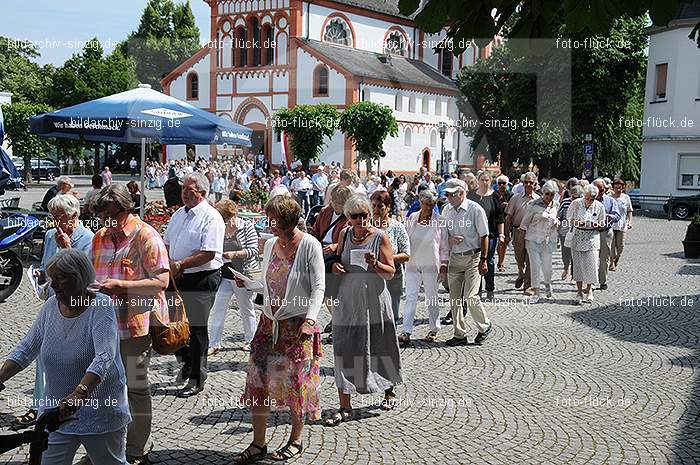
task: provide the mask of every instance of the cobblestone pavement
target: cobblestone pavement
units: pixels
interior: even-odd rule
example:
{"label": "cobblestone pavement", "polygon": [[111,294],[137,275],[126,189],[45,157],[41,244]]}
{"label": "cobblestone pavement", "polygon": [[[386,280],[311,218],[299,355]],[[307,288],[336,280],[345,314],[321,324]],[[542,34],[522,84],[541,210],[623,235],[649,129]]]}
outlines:
{"label": "cobblestone pavement", "polygon": [[[506,272],[497,277],[499,303],[487,305],[495,330],[483,346],[449,348],[443,344],[452,334],[449,326],[440,333],[441,344],[431,347],[419,341],[402,351],[406,383],[396,391],[401,401],[394,412],[385,413],[373,405],[379,398],[354,398],[360,414],[352,421],[330,428],[312,424],[304,430],[305,453],[295,463],[401,464],[412,463],[489,464],[568,463],[628,464],[700,463],[700,345],[698,339],[700,332],[700,261],[683,259],[681,242],[687,223],[637,218],[618,271],[610,274],[610,290],[597,292],[593,305],[573,306],[574,287],[556,279],[554,301],[531,306],[519,302],[521,295],[512,289],[514,262],[510,255]],[[153,364],[155,461],[165,464],[225,464],[251,441],[251,416],[234,404],[243,387],[247,355],[240,350],[242,330],[236,311],[230,311],[225,334],[225,350],[210,359],[210,376],[205,394],[186,400],[174,397],[175,364],[172,357],[155,357]],[[0,306],[4,321],[0,341],[3,355],[24,334],[39,308],[24,282],[21,290]],[[10,402],[31,396],[33,368],[12,379],[1,396],[0,427],[6,430],[13,415],[24,411]],[[337,404],[329,345],[324,346],[321,394],[325,415]],[[285,442],[291,427],[285,412],[270,416],[269,440],[272,450]],[[421,339],[427,331],[426,309],[420,306],[414,338]],[[26,458],[26,448],[2,456],[0,463],[19,464]],[[553,270],[556,278],[562,273],[560,264]]]}

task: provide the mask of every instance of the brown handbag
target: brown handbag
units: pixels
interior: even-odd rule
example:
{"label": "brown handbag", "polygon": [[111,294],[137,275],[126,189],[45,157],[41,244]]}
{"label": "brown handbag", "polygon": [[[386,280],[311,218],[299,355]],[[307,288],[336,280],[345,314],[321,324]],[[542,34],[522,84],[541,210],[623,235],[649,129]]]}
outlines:
{"label": "brown handbag", "polygon": [[189,344],[190,333],[189,322],[186,315],[184,303],[177,288],[176,283],[171,271],[170,274],[174,290],[172,302],[175,307],[174,317],[168,325],[163,323],[158,312],[152,311],[150,317],[150,325],[149,332],[152,342],[152,346],[155,352],[162,355],[170,355]]}

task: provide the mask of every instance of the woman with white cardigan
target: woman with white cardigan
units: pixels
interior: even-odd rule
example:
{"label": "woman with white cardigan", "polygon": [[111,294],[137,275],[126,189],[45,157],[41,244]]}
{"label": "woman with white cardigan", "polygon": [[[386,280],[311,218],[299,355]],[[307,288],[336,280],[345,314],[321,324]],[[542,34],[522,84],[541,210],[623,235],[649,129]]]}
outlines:
{"label": "woman with white cardigan", "polygon": [[[303,450],[301,439],[305,416],[315,420],[320,419],[321,409],[317,391],[320,381],[321,334],[316,319],[324,299],[325,269],[321,244],[312,236],[297,229],[301,211],[299,204],[289,196],[276,196],[266,203],[265,210],[274,237],[265,242],[262,266],[262,282],[256,282],[237,276],[236,285],[263,293],[263,312],[255,335],[251,343],[251,353],[248,364],[245,390],[241,399],[253,411],[253,442],[243,451],[234,457],[234,463],[250,463],[264,458],[281,461],[298,456]],[[289,441],[274,453],[267,455],[266,428],[271,405],[277,407],[288,407],[293,422]]]}
{"label": "woman with white cardigan", "polygon": [[405,280],[406,300],[403,322],[403,332],[398,339],[401,344],[409,344],[411,336],[418,298],[418,294],[422,283],[425,289],[425,299],[428,309],[430,329],[424,341],[433,343],[437,341],[437,335],[440,329],[438,297],[438,284],[445,279],[449,257],[449,248],[447,230],[445,226],[443,217],[433,211],[438,198],[437,193],[431,189],[426,189],[419,194],[420,210],[410,215],[406,223],[406,228],[409,238],[412,252],[406,266]]}

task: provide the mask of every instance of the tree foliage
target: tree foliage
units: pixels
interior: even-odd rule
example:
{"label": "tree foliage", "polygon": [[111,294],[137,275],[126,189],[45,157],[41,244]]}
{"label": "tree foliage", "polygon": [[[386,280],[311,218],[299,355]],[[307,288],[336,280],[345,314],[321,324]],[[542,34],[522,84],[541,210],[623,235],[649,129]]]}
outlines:
{"label": "tree foliage", "polygon": [[12,92],[14,102],[23,103],[35,103],[46,102],[47,92],[51,85],[54,67],[50,65],[40,66],[32,60],[40,56],[36,48],[24,42],[14,40],[0,35],[0,91]]}
{"label": "tree foliage", "polygon": [[150,84],[154,89],[161,90],[160,80],[181,63],[192,56],[200,47],[200,31],[196,25],[195,18],[190,6],[189,0],[183,4],[176,4],[171,0],[149,0],[142,15],[138,29],[129,35],[126,41],[120,44],[117,49],[123,56],[133,58],[136,64],[136,73],[139,81]]}
{"label": "tree foliage", "polygon": [[31,158],[44,155],[49,146],[48,141],[33,134],[30,129],[29,120],[31,116],[41,113],[52,111],[49,106],[42,104],[17,103],[7,104],[2,106],[6,136],[15,156],[23,158],[24,164],[25,182],[31,182]]}
{"label": "tree foliage", "polygon": [[[584,46],[571,49],[570,70],[558,56],[536,53],[523,54],[521,48],[511,46],[513,41],[495,49],[490,57],[462,70],[458,84],[465,97],[460,106],[468,122],[478,121],[477,125],[465,124],[465,132],[474,138],[472,145],[478,152],[488,153],[493,160],[500,153],[502,166],[507,169],[516,160],[527,163],[534,159],[545,173],[561,176],[580,175],[583,159],[581,144],[585,133],[593,134],[597,145],[595,166],[604,172],[620,173],[628,179],[638,179],[641,154],[641,128],[638,122],[642,119],[646,58],[644,54],[646,39],[643,32],[644,17],[618,19],[606,36],[595,36],[591,30],[573,34],[562,21],[555,33],[560,40],[598,41],[599,46]],[[538,114],[538,99],[557,100],[557,105],[549,105],[550,115]],[[571,95],[571,103],[558,101],[556,95]],[[570,91],[561,85],[570,78]],[[514,122],[512,126],[494,124],[494,122]],[[538,83],[547,93],[537,93]],[[530,125],[522,124],[526,120],[538,122]],[[531,72],[517,72],[524,69]]]}
{"label": "tree foliage", "polygon": [[327,104],[317,105],[298,105],[291,109],[283,108],[276,112],[273,122],[276,131],[285,132],[289,138],[290,145],[294,158],[307,162],[319,159],[325,145],[325,139],[333,136],[337,128],[339,116],[335,106]]}
{"label": "tree foliage", "polygon": [[346,137],[352,141],[358,153],[358,160],[374,161],[378,159],[385,140],[388,136],[398,137],[398,126],[392,109],[386,106],[370,102],[358,102],[347,107],[340,117],[339,122],[339,127]]}
{"label": "tree foliage", "polygon": [[[690,4],[693,0],[514,0],[431,0],[399,0],[399,8],[402,14],[409,16],[417,12],[415,20],[419,27],[429,33],[437,33],[448,24],[448,35],[454,41],[456,53],[461,53],[473,38],[480,47],[488,44],[495,35],[500,34],[510,38],[549,38],[553,37],[561,16],[567,29],[577,34],[587,30],[597,34],[604,34],[612,28],[617,19],[625,17],[638,17],[648,14],[653,24],[659,26],[666,26],[678,12],[679,6]],[[688,37],[697,41],[700,48],[700,22]]]}

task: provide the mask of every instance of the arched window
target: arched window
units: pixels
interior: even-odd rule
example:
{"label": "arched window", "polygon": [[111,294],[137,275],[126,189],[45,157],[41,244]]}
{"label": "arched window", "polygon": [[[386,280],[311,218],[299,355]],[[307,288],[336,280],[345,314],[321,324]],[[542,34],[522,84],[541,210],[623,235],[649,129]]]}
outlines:
{"label": "arched window", "polygon": [[448,77],[452,77],[453,65],[453,59],[454,57],[451,46],[444,46],[440,49],[441,57],[441,70],[442,74]]}
{"label": "arched window", "polygon": [[402,56],[408,56],[408,48],[406,39],[404,35],[401,31],[395,30],[388,34],[384,47],[384,52]]}
{"label": "arched window", "polygon": [[324,41],[348,46],[352,46],[352,34],[350,28],[344,19],[336,17],[330,20],[326,26],[324,31],[323,38]]}
{"label": "arched window", "polygon": [[316,68],[314,72],[314,76],[313,89],[314,89],[313,96],[316,97],[327,97],[329,93],[329,70],[327,66],[321,65]]}
{"label": "arched window", "polygon": [[411,146],[412,144],[412,133],[410,128],[406,128],[404,134],[404,145],[407,146]]}
{"label": "arched window", "polygon": [[422,99],[422,113],[424,114],[428,114],[429,112],[429,100],[427,96],[424,96]]}
{"label": "arched window", "polygon": [[199,83],[198,74],[195,72],[190,72],[187,77],[187,100],[199,100]]}
{"label": "arched window", "polygon": [[261,62],[261,58],[260,51],[261,51],[260,42],[261,32],[258,17],[252,17],[249,21],[249,26],[252,32],[252,66],[259,66]]}
{"label": "arched window", "polygon": [[437,147],[437,131],[433,130],[432,130],[430,134],[430,147]]}
{"label": "arched window", "polygon": [[261,62],[263,66],[273,64],[274,60],[274,47],[275,43],[274,38],[274,32],[273,27],[269,24],[265,24],[262,29],[262,40],[261,44],[262,48],[261,58]]}
{"label": "arched window", "polygon": [[403,97],[401,93],[397,93],[395,97],[395,110],[398,111],[402,111],[402,109]]}
{"label": "arched window", "polygon": [[416,105],[416,100],[415,95],[411,95],[409,98],[409,112],[414,113],[415,113],[416,109],[415,107]]}
{"label": "arched window", "polygon": [[438,96],[435,101],[435,115],[440,116],[442,115],[442,102],[440,98]]}
{"label": "arched window", "polygon": [[247,32],[245,27],[239,26],[236,30],[236,46],[235,65],[238,67],[243,67],[247,66]]}

